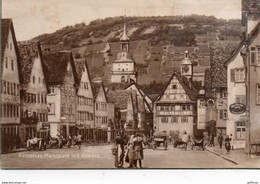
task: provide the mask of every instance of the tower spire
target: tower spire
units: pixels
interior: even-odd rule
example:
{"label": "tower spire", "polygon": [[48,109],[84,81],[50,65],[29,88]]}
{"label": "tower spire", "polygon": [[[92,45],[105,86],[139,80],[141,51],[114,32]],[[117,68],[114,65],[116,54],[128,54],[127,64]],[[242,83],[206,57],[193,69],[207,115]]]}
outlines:
{"label": "tower spire", "polygon": [[125,22],[126,14],[124,17],[124,24],[122,37],[119,39],[122,41],[128,41],[129,39],[127,35],[126,28],[126,20]]}

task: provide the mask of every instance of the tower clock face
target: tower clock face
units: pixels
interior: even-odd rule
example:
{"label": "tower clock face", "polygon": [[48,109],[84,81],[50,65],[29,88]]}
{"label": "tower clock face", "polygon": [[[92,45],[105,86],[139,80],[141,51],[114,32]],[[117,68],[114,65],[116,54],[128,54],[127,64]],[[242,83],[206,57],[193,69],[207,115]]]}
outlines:
{"label": "tower clock face", "polygon": [[183,70],[186,74],[190,69],[189,66],[185,65],[183,66]]}

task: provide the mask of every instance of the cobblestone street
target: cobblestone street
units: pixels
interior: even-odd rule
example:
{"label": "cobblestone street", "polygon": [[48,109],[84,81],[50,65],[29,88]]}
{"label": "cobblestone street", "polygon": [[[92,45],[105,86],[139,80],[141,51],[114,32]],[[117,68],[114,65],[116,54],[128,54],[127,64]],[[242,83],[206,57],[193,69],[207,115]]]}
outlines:
{"label": "cobblestone street", "polygon": [[[57,149],[48,149],[45,151],[29,151],[19,152],[15,153],[3,154],[1,158],[2,160],[2,168],[27,168],[25,169],[34,168],[32,169],[40,168],[38,169],[47,168],[114,168],[114,157],[111,152],[112,144],[107,145],[84,146],[79,150],[78,148],[74,148],[68,149],[69,148]],[[182,151],[182,150],[170,146],[166,151],[161,148],[155,150],[149,149],[145,149],[144,152],[143,168],[214,168],[237,168],[241,167],[239,164],[237,165],[207,151],[193,150]],[[123,167],[128,167],[127,162]]]}

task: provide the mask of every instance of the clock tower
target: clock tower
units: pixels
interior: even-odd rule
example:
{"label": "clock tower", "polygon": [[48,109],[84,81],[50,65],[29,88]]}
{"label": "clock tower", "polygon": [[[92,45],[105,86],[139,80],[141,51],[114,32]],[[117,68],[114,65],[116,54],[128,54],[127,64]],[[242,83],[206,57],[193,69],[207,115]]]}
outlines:
{"label": "clock tower", "polygon": [[184,58],[181,63],[181,75],[185,77],[190,81],[192,81],[193,75],[193,68],[191,60],[189,58],[189,53],[187,49],[184,54]]}
{"label": "clock tower", "polygon": [[137,79],[136,78],[135,64],[129,52],[130,47],[129,49],[130,40],[128,36],[127,35],[126,29],[126,25],[124,22],[123,33],[120,39],[120,51],[117,55],[117,59],[113,62],[112,66],[111,77],[111,83],[131,83],[132,81],[136,82]]}

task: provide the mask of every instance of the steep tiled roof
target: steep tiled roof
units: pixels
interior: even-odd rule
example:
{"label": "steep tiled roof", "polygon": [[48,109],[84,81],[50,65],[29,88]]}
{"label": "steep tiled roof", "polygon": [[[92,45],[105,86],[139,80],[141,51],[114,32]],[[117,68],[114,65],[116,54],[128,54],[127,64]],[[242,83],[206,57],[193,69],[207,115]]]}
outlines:
{"label": "steep tiled roof", "polygon": [[124,109],[128,108],[127,107],[127,103],[129,96],[129,91],[123,90],[118,90],[114,91],[110,90],[112,91],[108,91],[107,96],[109,101],[110,101],[114,102],[115,108]]}
{"label": "steep tiled roof", "polygon": [[75,65],[76,69],[77,77],[78,75],[78,80],[81,81],[82,73],[83,73],[83,69],[86,64],[86,60],[84,59],[76,59],[74,58]]}
{"label": "steep tiled roof", "polygon": [[197,91],[194,87],[193,85],[190,85],[188,79],[186,77],[182,77],[180,73],[178,72],[174,72],[169,81],[165,87],[165,88],[162,92],[157,98],[156,101],[160,100],[160,99],[163,95],[165,91],[169,85],[174,76],[176,76],[178,80],[182,86],[184,90],[191,100],[194,101],[196,100],[198,92]]}
{"label": "steep tiled roof", "polygon": [[238,44],[238,42],[230,41],[215,41],[217,42],[212,42],[210,46],[211,48],[211,72],[212,86],[213,88],[218,87],[226,87],[227,85],[227,72],[225,66],[225,61],[231,56]]}
{"label": "steep tiled roof", "polygon": [[44,65],[47,76],[46,81],[50,84],[52,84],[63,83],[65,78],[67,66],[70,61],[71,64],[73,73],[75,81],[75,83],[78,83],[76,72],[75,65],[71,52],[66,51],[62,51],[60,52],[48,53],[44,53],[43,56]]}
{"label": "steep tiled roof", "polygon": [[212,92],[212,84],[211,71],[210,69],[206,69],[205,72],[204,81],[205,79],[205,97],[208,98],[212,98],[214,96]]}
{"label": "steep tiled roof", "polygon": [[[8,38],[9,31],[11,30],[12,36],[13,36],[14,48],[17,54],[17,59],[18,69],[20,81],[22,84],[23,80],[21,70],[21,65],[20,61],[19,52],[16,39],[13,25],[12,20],[13,19],[1,19],[1,66],[3,66],[4,56],[4,50],[5,50]],[[3,74],[3,67],[1,67],[1,74]]]}
{"label": "steep tiled roof", "polygon": [[93,89],[93,93],[95,99],[96,98],[98,94],[99,93],[102,86],[102,83],[101,83],[97,82],[99,83],[93,83],[92,85]]}
{"label": "steep tiled roof", "polygon": [[[30,77],[32,70],[34,62],[35,61],[34,58],[40,57],[40,61],[42,62],[40,45],[39,46],[39,42],[18,42],[18,45],[21,62],[21,67],[24,83],[24,84],[28,84],[30,80]],[[43,70],[44,74],[44,78],[45,77],[45,73]],[[42,65],[43,67],[43,62]]]}
{"label": "steep tiled roof", "polygon": [[108,100],[107,93],[105,90],[105,88],[102,82],[93,82],[91,88],[92,86],[92,89],[94,97],[95,99],[97,97],[99,92],[101,91],[99,90],[103,90],[104,92],[105,98],[107,102],[114,102],[112,101],[109,99]]}

